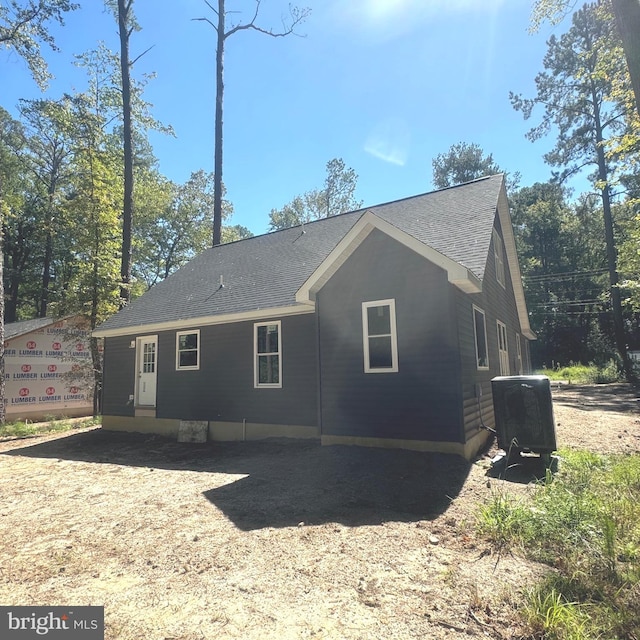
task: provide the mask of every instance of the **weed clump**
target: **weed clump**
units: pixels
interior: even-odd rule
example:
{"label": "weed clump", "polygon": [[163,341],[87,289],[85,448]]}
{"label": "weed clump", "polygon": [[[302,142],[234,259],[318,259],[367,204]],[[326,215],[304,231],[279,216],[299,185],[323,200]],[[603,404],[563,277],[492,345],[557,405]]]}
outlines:
{"label": "weed clump", "polygon": [[640,456],[599,456],[591,452],[561,451],[561,470],[555,478],[548,474],[529,496],[516,499],[502,491],[495,494],[479,513],[478,528],[498,549],[518,549],[530,558],[550,565],[554,570],[543,583],[525,592],[523,614],[535,637],[568,640],[605,637],[631,638],[640,625],[640,477]]}

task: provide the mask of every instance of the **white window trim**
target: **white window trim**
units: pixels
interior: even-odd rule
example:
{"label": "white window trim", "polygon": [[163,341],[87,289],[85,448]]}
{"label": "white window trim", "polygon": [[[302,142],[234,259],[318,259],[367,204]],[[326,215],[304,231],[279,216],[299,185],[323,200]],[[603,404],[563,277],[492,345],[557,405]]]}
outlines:
{"label": "white window trim", "polygon": [[[200,329],[193,329],[176,332],[176,371],[199,370],[200,366],[201,347],[200,336]],[[180,337],[185,335],[195,334],[197,335],[197,347],[196,351],[197,355],[197,365],[185,366],[180,366],[180,350],[179,345]]]}
{"label": "white window trim", "polygon": [[[508,341],[508,337],[506,324],[497,319],[497,342],[500,376],[509,376],[510,374],[509,358]],[[502,329],[505,345],[505,349],[501,351],[500,342],[501,328]]]}
{"label": "white window trim", "polygon": [[493,228],[494,255],[496,279],[501,286],[506,289],[506,279],[504,261],[504,244],[496,228]]}
{"label": "white window trim", "polygon": [[[384,300],[370,301],[362,303],[363,352],[364,354],[364,373],[398,373],[398,359],[397,336],[395,305],[395,299],[386,299]],[[389,306],[390,310],[390,328],[392,364],[391,367],[381,368],[371,368],[369,356],[369,338],[374,336],[368,335],[368,319],[367,310],[371,307],[378,307],[380,306]]]}
{"label": "white window trim", "polygon": [[[254,361],[254,388],[282,388],[282,351],[282,332],[280,319],[273,321],[254,323],[253,345]],[[278,361],[279,367],[278,375],[279,383],[259,383],[259,376],[258,355],[273,355],[277,353],[279,357]],[[258,328],[262,326],[269,326],[272,325],[278,325],[278,351],[268,353],[258,354]]]}
{"label": "white window trim", "polygon": [[[477,370],[487,370],[490,368],[489,363],[489,353],[486,326],[486,315],[483,309],[472,304],[472,319],[474,330],[474,346]],[[483,366],[479,364],[478,349],[478,340],[476,323],[475,318],[475,313],[476,311],[481,314],[483,318],[484,340],[487,364]]]}

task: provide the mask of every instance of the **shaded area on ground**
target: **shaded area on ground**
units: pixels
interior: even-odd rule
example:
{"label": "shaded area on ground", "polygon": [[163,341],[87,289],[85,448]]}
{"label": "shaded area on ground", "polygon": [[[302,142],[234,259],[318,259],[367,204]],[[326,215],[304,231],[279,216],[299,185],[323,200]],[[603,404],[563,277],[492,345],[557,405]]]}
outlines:
{"label": "shaded area on ground", "polygon": [[492,460],[492,464],[488,469],[485,475],[491,478],[495,478],[509,482],[524,484],[529,484],[533,482],[541,482],[547,480],[547,473],[555,474],[559,468],[559,459],[557,455],[552,455],[548,460],[541,456],[537,455],[529,455],[516,452],[509,459],[506,455],[498,459]]}
{"label": "shaded area on ground", "polygon": [[638,386],[625,383],[618,383],[595,385],[582,385],[578,386],[568,385],[558,385],[551,381],[553,402],[562,404],[586,411],[606,411],[640,413],[640,390]]}
{"label": "shaded area on ground", "polygon": [[253,442],[186,444],[162,437],[135,433],[111,432],[96,429],[6,451],[4,455],[71,460],[92,463],[241,475],[239,480],[203,492],[205,497],[218,508],[241,530],[294,526],[303,522],[308,526],[336,521],[349,526],[376,524],[387,521],[413,521],[435,518],[446,510],[463,486],[470,469],[470,464],[458,456],[407,451],[344,446],[320,446],[317,442],[272,440]]}
{"label": "shaded area on ground", "polygon": [[446,510],[462,488],[471,466],[460,457],[448,455],[342,446],[328,446],[282,452],[282,464],[277,468],[266,458],[275,455],[267,450],[252,459],[253,467],[248,476],[236,482],[212,489],[203,494],[241,529],[248,530],[266,527],[284,527],[298,524],[315,525],[330,521],[347,525],[378,524],[385,521],[411,521],[435,518]]}

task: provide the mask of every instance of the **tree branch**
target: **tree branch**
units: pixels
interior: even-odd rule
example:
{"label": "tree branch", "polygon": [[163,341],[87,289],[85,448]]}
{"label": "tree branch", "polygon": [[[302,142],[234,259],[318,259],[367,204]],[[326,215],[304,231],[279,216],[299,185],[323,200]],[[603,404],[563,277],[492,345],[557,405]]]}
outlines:
{"label": "tree branch", "polygon": [[211,20],[207,18],[202,17],[200,18],[192,18],[192,21],[202,21],[206,22],[212,26],[216,31],[217,33],[217,27]]}
{"label": "tree branch", "polygon": [[10,42],[14,40],[19,32],[25,25],[29,23],[37,17],[43,7],[40,4],[38,7],[34,7],[30,13],[25,13],[23,19],[15,23],[12,28],[7,35],[0,35],[0,42]]}
{"label": "tree branch", "polygon": [[225,39],[237,32],[243,30],[254,30],[265,35],[273,37],[285,37],[293,33],[296,27],[304,21],[310,13],[310,9],[306,8],[300,9],[296,7],[290,7],[291,24],[287,27],[283,19],[283,24],[284,30],[277,32],[272,29],[266,29],[255,24],[258,16],[261,0],[256,0],[256,8],[253,17],[248,23],[236,25],[224,34]]}
{"label": "tree branch", "polygon": [[152,49],[156,45],[151,45],[150,47],[139,55],[132,61],[129,63],[129,67],[133,67],[133,66],[138,60]]}
{"label": "tree branch", "polygon": [[206,5],[218,16],[218,12],[210,2],[207,1],[209,0],[204,0]]}

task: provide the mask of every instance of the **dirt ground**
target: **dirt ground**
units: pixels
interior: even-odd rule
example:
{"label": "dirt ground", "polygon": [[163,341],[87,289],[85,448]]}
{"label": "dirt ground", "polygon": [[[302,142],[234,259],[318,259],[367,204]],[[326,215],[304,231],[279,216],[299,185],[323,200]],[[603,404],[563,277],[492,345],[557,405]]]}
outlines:
{"label": "dirt ground", "polygon": [[[548,570],[513,555],[497,556],[474,531],[479,505],[496,491],[532,491],[522,472],[502,481],[489,467],[495,448],[472,464],[451,456],[273,441],[260,443],[180,444],[158,437],[104,432],[98,428],[60,435],[0,441],[0,605],[105,605],[106,639],[185,640],[240,638],[244,640],[295,639],[522,638],[514,606],[517,592]],[[638,392],[627,385],[553,388],[558,446],[584,448],[605,453],[640,453],[640,405]]]}

